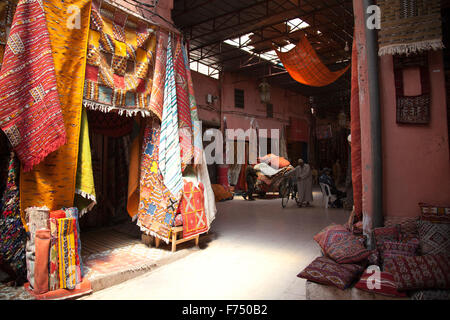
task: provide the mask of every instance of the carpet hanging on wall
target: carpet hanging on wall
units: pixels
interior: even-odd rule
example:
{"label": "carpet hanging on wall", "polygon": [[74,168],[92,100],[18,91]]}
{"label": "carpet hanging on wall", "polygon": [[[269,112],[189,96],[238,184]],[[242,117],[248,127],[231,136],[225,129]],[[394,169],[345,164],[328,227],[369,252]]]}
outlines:
{"label": "carpet hanging on wall", "polygon": [[150,98],[152,89],[154,60],[156,51],[156,35],[157,27],[140,20],[113,6],[99,0],[93,0],[87,57],[85,88],[83,104],[86,108],[108,112],[116,109],[120,115],[124,114],[130,116],[140,113],[144,116],[150,116]]}
{"label": "carpet hanging on wall", "polygon": [[282,52],[275,50],[279,58],[290,75],[296,81],[305,85],[316,87],[321,87],[326,86],[334,82],[344,74],[349,69],[350,65],[341,70],[333,72],[328,69],[321,61],[316,52],[307,39],[306,36],[303,35],[296,47],[287,52]]}
{"label": "carpet hanging on wall", "polygon": [[[50,155],[30,172],[21,172],[20,178],[21,210],[22,216],[25,209],[32,206],[47,206],[52,210],[56,210],[62,207],[72,207],[74,200],[78,155],[85,65],[91,6],[91,0],[43,0],[55,68],[57,85],[67,138],[67,143],[55,152]],[[80,24],[72,29],[68,28],[67,25],[74,13],[68,9],[76,5],[80,10]]]}
{"label": "carpet hanging on wall", "polygon": [[20,1],[17,6],[4,54],[0,79],[0,126],[8,138],[25,171],[29,171],[38,164],[49,154],[61,147],[66,141],[66,135],[60,101],[56,87],[56,78],[45,14],[40,2],[36,0]]}
{"label": "carpet hanging on wall", "polygon": [[0,3],[0,69],[1,69],[6,43],[12,23],[12,22],[16,8],[17,2],[16,0],[5,0]]}
{"label": "carpet hanging on wall", "polygon": [[360,112],[359,94],[358,73],[358,53],[356,47],[356,41],[353,42],[352,57],[351,93],[351,156],[352,178],[354,205],[354,211],[357,221],[362,220],[362,185],[361,139]]}
{"label": "carpet hanging on wall", "polygon": [[436,50],[443,49],[444,45],[442,39],[442,28],[440,8],[440,0],[379,0],[377,3],[381,10],[381,28],[378,33],[379,51],[379,55],[410,54],[428,50]]}

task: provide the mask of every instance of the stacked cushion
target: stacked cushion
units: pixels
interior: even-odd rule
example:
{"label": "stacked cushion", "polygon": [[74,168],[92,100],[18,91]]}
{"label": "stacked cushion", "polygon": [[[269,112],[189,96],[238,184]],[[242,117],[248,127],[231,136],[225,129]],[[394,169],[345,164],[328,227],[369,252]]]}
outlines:
{"label": "stacked cushion", "polygon": [[317,234],[315,235],[313,239],[317,242],[324,252],[326,252],[328,247],[333,243],[341,240],[351,235],[352,235],[348,230],[348,229],[341,225],[334,224],[329,226],[325,228]]}
{"label": "stacked cushion", "polygon": [[311,281],[334,286],[343,290],[349,287],[360,275],[364,269],[362,266],[355,264],[339,264],[332,260],[326,257],[318,257],[297,276]]}
{"label": "stacked cushion", "polygon": [[357,263],[367,259],[371,253],[371,251],[367,250],[361,242],[362,240],[352,235],[349,235],[341,240],[334,242],[329,245],[325,251],[326,255],[331,258],[338,263],[342,263],[346,264],[351,263]]}
{"label": "stacked cushion", "polygon": [[426,221],[428,221],[438,223],[450,223],[450,206],[442,206],[423,203],[419,203],[419,205],[421,209],[421,220]]}
{"label": "stacked cushion", "polygon": [[433,254],[441,254],[450,255],[450,224],[444,223],[435,223],[428,221],[420,220],[418,223],[418,227],[420,242],[420,252],[422,255]]}
{"label": "stacked cushion", "polygon": [[355,286],[357,288],[368,292],[381,294],[383,295],[397,297],[407,297],[406,293],[397,291],[396,284],[393,276],[391,273],[385,272],[376,271],[377,273],[375,275],[374,271],[378,269],[377,267],[373,268],[368,267],[363,274],[358,282]]}

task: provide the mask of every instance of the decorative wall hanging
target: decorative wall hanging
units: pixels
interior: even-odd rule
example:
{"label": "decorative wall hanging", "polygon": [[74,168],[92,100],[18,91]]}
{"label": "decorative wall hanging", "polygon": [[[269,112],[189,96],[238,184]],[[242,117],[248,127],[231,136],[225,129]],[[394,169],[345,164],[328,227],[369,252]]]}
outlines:
{"label": "decorative wall hanging", "polygon": [[105,2],[94,0],[92,4],[92,8],[87,57],[86,74],[83,105],[89,109],[107,112],[117,109],[120,115],[124,113],[128,116],[140,113],[144,116],[150,116],[150,99],[152,88],[153,71],[156,48],[156,35],[157,27],[140,20]]}
{"label": "decorative wall hanging", "polygon": [[282,52],[275,50],[279,58],[292,78],[298,82],[309,86],[322,87],[330,84],[334,82],[344,74],[349,69],[350,65],[341,70],[333,72],[328,69],[321,61],[316,52],[307,39],[305,35],[303,35],[296,47],[287,52]]}
{"label": "decorative wall hanging", "polygon": [[[420,54],[422,55],[406,56],[394,56],[394,69],[396,93],[396,119],[397,123],[410,124],[427,124],[430,120],[430,106],[431,102],[430,85],[427,54]],[[403,71],[408,68],[420,68],[420,78],[421,94],[414,96],[406,96],[404,93],[404,80]]]}
{"label": "decorative wall hanging", "polygon": [[381,10],[381,28],[378,33],[379,51],[379,55],[410,54],[433,49],[434,50],[443,49],[441,16],[440,11],[440,0],[378,0],[377,3]]}

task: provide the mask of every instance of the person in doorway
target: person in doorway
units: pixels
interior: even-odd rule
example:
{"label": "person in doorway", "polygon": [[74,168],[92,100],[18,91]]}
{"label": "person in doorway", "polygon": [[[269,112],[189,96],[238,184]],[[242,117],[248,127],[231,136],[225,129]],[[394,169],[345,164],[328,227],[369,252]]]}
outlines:
{"label": "person in doorway", "polygon": [[249,164],[246,169],[245,173],[247,185],[247,192],[243,196],[245,200],[246,200],[255,201],[253,194],[255,190],[255,186],[257,178],[257,174],[256,171],[253,166]]}
{"label": "person in doorway", "polygon": [[319,183],[322,183],[328,185],[330,189],[331,194],[335,196],[336,196],[337,199],[332,203],[332,207],[342,207],[342,199],[346,197],[346,193],[341,191],[337,189],[334,181],[332,176],[331,175],[331,170],[328,168],[324,168],[323,172],[319,179]]}
{"label": "person in doorway", "polygon": [[298,202],[300,205],[304,205],[309,206],[313,200],[312,189],[312,174],[311,169],[309,165],[305,163],[303,159],[298,159],[298,165],[295,169],[295,175],[297,179],[297,192]]}
{"label": "person in doorway", "polygon": [[341,160],[337,159],[333,166],[333,170],[332,168],[334,180],[336,185],[338,185],[340,184],[341,174],[341,168],[340,161]]}

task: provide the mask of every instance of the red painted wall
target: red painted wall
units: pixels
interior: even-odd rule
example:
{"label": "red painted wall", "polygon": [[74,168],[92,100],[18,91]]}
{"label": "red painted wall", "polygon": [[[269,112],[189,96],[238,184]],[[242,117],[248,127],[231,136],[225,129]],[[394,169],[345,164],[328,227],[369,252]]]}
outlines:
{"label": "red painted wall", "polygon": [[382,106],[382,121],[384,212],[385,216],[397,216],[412,217],[421,214],[417,202],[440,203],[450,203],[450,163],[448,143],[445,84],[442,52],[430,51],[429,56],[430,79],[432,93],[431,120],[429,126],[407,125],[400,125],[396,123],[396,100],[394,84],[393,61],[392,56],[385,56],[380,59],[380,95]]}

